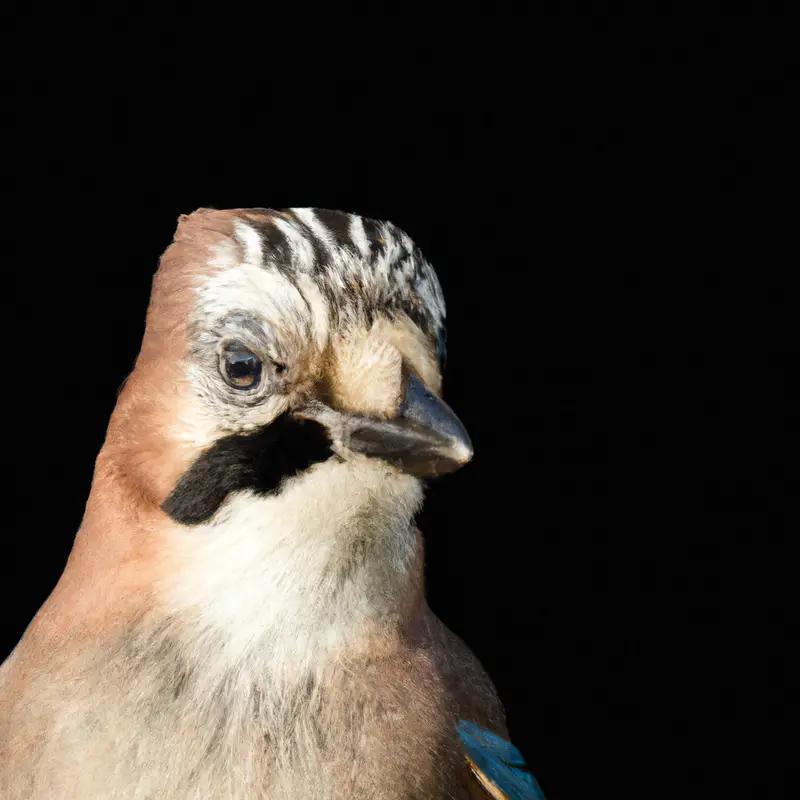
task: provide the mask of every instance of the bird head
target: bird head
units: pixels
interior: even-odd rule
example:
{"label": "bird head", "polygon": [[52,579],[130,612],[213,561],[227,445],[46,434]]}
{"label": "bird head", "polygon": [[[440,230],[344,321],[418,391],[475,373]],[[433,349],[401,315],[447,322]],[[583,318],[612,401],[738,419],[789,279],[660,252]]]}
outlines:
{"label": "bird head", "polygon": [[[337,471],[374,486],[376,479],[388,491],[417,498],[419,479],[451,472],[471,459],[472,445],[462,424],[441,397],[445,305],[436,274],[411,239],[395,226],[344,213],[316,209],[219,211],[202,209],[181,219],[173,242],[163,256],[154,281],[143,345],[135,369],[119,397],[104,454],[144,500],[155,504],[175,522],[191,526],[212,521],[233,494],[274,498],[297,489],[309,475],[323,470],[329,481],[317,480],[317,490],[326,495],[335,484]],[[306,483],[305,502],[316,501]]]}

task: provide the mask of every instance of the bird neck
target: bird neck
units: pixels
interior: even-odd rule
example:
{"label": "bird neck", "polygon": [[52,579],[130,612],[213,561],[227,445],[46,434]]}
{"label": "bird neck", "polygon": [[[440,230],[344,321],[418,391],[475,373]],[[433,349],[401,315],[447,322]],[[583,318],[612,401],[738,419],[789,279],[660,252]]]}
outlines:
{"label": "bird neck", "polygon": [[364,461],[353,463],[327,462],[294,479],[276,496],[260,497],[247,492],[232,495],[209,523],[196,526],[170,526],[166,550],[169,562],[157,589],[161,604],[179,621],[182,634],[198,652],[206,652],[212,640],[219,656],[234,662],[250,657],[272,660],[268,667],[291,672],[386,641],[402,639],[423,607],[422,545],[412,519],[422,501],[419,481]]}
{"label": "bird neck", "polygon": [[65,571],[40,620],[53,637],[80,635],[90,640],[134,627],[145,637],[158,630],[200,668],[219,673],[240,663],[254,661],[258,670],[288,679],[358,654],[405,646],[415,635],[424,610],[422,541],[412,521],[422,502],[421,482],[364,459],[344,463],[328,461],[293,479],[276,496],[257,496],[249,492],[233,493],[208,523],[182,526],[137,493],[115,460],[100,456],[87,511]]}

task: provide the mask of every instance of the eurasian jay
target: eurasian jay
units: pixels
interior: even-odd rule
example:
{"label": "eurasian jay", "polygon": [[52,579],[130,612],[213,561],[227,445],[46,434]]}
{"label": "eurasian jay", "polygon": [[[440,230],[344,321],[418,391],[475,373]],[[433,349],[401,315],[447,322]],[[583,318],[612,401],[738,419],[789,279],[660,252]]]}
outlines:
{"label": "eurasian jay", "polygon": [[422,479],[450,472],[469,462],[473,449],[463,425],[440,397],[445,308],[436,274],[407,234],[390,224],[323,209],[200,211],[183,217],[155,275],[142,349],[117,402],[97,464],[85,515],[61,579],[0,671],[0,777],[5,798],[321,799],[543,798],[508,736],[501,705],[487,675],[469,649],[430,612],[423,594],[423,546],[413,520],[422,503]]}

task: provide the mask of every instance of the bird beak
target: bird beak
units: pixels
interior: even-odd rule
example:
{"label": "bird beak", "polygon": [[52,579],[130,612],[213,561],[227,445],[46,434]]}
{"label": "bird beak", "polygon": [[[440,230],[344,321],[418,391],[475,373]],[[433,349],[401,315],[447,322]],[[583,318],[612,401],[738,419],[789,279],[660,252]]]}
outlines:
{"label": "bird beak", "polygon": [[397,416],[391,419],[382,419],[359,415],[341,413],[315,402],[295,413],[297,417],[313,419],[327,427],[337,448],[384,460],[406,473],[420,477],[433,477],[453,472],[468,463],[473,455],[472,444],[463,424],[445,402],[426,389],[416,374],[409,370],[406,376],[407,383],[404,397]]}

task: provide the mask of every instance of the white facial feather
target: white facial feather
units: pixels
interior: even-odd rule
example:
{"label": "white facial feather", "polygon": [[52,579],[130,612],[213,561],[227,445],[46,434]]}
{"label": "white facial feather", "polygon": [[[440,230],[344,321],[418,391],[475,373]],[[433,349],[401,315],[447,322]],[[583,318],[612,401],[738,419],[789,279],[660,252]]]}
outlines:
{"label": "white facial feather", "polygon": [[297,277],[297,285],[308,305],[308,309],[312,323],[311,327],[314,335],[317,348],[322,352],[328,339],[330,328],[330,311],[329,306],[316,283],[306,274],[302,274]]}
{"label": "white facial feather", "polygon": [[335,247],[333,238],[328,230],[319,220],[314,212],[312,208],[294,208],[290,210],[303,222],[307,225],[317,239],[323,243],[323,244],[330,253],[334,252]]}
{"label": "white facial feather", "polygon": [[359,252],[364,260],[369,259],[369,244],[361,217],[353,215],[350,220],[350,225],[349,230],[350,236]]}
{"label": "white facial feather", "polygon": [[237,240],[242,247],[245,263],[260,267],[263,263],[263,258],[260,238],[255,230],[247,224],[238,221],[234,223],[235,236]]}
{"label": "white facial feather", "polygon": [[199,306],[204,314],[222,316],[231,311],[246,311],[267,319],[278,325],[293,318],[304,320],[309,316],[305,302],[295,285],[274,269],[266,268],[247,261],[237,266],[218,272],[204,279],[198,289]]}
{"label": "white facial feather", "polygon": [[314,251],[311,243],[306,236],[292,223],[281,217],[276,217],[271,221],[276,227],[286,238],[289,244],[293,258],[293,264],[298,271],[303,272],[309,272],[314,264]]}
{"label": "white facial feather", "polygon": [[411,585],[417,556],[412,520],[422,501],[420,482],[360,456],[349,463],[328,461],[291,480],[277,496],[259,497],[247,491],[231,495],[209,524],[191,527],[177,526],[171,531],[168,556],[171,566],[160,593],[167,611],[191,622],[191,644],[201,654],[213,638],[219,670],[229,669],[258,652],[264,660],[258,667],[287,681],[342,652],[363,634],[365,624],[379,627],[396,614]]}

